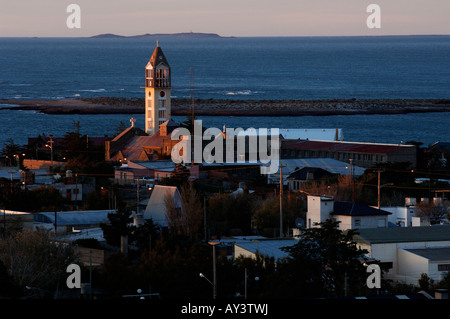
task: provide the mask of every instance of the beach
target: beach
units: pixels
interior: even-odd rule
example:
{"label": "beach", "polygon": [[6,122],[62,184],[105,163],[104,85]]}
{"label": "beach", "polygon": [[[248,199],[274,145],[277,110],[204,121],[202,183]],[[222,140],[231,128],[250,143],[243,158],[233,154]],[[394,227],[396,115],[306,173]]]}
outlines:
{"label": "beach", "polygon": [[[195,115],[234,116],[293,116],[316,115],[344,115],[367,114],[393,114],[435,112],[450,112],[450,99],[342,99],[320,100],[257,100],[207,99],[171,99],[172,115],[191,115],[193,106]],[[53,100],[10,100],[4,99],[0,100],[0,104],[14,105],[2,107],[4,109],[31,110],[47,114],[144,114],[144,98],[98,97],[99,98],[84,98]]]}

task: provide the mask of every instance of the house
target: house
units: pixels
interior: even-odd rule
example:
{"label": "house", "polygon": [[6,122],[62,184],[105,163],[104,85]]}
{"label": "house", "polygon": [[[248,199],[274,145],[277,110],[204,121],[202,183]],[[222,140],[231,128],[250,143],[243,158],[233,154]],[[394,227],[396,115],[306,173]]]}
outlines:
{"label": "house", "polygon": [[182,207],[181,195],[177,187],[160,185],[155,185],[152,191],[150,198],[146,207],[143,213],[143,220],[152,219],[155,224],[159,224],[161,227],[168,227],[166,208],[166,198],[171,198],[175,204],[177,209],[181,211]]}
{"label": "house", "polygon": [[34,213],[34,220],[36,223],[36,227],[53,228],[59,233],[71,233],[75,228],[82,229],[98,227],[102,223],[107,223],[109,220],[107,215],[115,213],[115,210],[90,210],[88,211],[72,211],[50,212],[44,212]]}
{"label": "house", "polygon": [[[331,174],[336,174],[344,176],[347,175],[351,175],[353,170],[353,176],[356,178],[364,174],[365,169],[356,165],[351,165],[345,162],[330,158],[292,158],[284,159],[282,158],[278,161],[282,171],[281,173],[283,182],[283,185],[288,185],[288,181],[287,179],[290,174],[299,169],[307,167],[321,168],[321,169],[325,170]],[[276,174],[267,174],[267,180],[268,184],[280,184],[280,175],[279,170]]]}
{"label": "house", "polygon": [[315,167],[305,167],[296,170],[290,174],[287,178],[290,191],[296,191],[302,188],[302,183],[309,182],[323,178],[334,176],[331,173],[321,168]]}
{"label": "house", "polygon": [[272,258],[276,261],[288,257],[288,253],[282,250],[281,248],[291,246],[297,244],[298,240],[290,238],[278,239],[273,239],[257,235],[252,235],[248,236],[239,236],[225,237],[220,239],[219,243],[216,247],[220,252],[225,254],[228,258],[233,259],[241,257],[255,259],[257,255]]}
{"label": "house", "polygon": [[450,269],[450,225],[435,225],[437,226],[413,227],[396,227],[374,228],[359,229],[357,234],[354,239],[359,248],[367,250],[370,257],[380,261],[381,265],[387,266],[389,270],[384,276],[385,278],[402,282],[416,285],[422,273],[426,274],[435,281],[439,281]]}
{"label": "house", "polygon": [[175,168],[175,163],[170,160],[144,161],[133,161],[129,160],[127,164],[115,168],[115,183],[123,185],[126,184],[134,183],[136,179],[144,179],[153,180],[158,178],[158,174],[160,174],[159,176],[161,179],[161,171],[168,172],[172,172]]}
{"label": "house", "polygon": [[391,213],[368,206],[352,202],[334,201],[334,197],[318,196],[307,195],[307,208],[306,219],[307,221],[306,228],[318,227],[317,224],[325,222],[328,219],[332,219],[339,222],[339,229],[343,230],[350,229],[355,229],[379,227],[388,227],[388,217]]}

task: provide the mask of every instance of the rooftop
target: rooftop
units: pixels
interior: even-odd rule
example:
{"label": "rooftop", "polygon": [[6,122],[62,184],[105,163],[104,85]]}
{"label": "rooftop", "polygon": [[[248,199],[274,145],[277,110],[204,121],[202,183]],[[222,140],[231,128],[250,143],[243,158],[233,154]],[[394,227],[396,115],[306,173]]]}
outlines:
{"label": "rooftop", "polygon": [[404,250],[423,257],[431,261],[437,261],[450,260],[450,247],[446,246],[447,247],[414,248],[405,248]]}
{"label": "rooftop", "polygon": [[264,256],[273,257],[277,260],[278,259],[284,258],[288,257],[288,253],[281,250],[280,248],[294,245],[298,243],[298,240],[290,239],[283,240],[273,240],[241,241],[236,243],[235,245],[240,247],[248,251],[256,254],[257,253]]}
{"label": "rooftop", "polygon": [[362,153],[379,154],[383,154],[407,148],[415,147],[414,145],[392,144],[369,143],[355,142],[331,141],[321,141],[299,140],[282,140],[282,148],[290,149],[303,150],[313,150],[332,151],[345,152]]}
{"label": "rooftop", "polygon": [[[116,212],[113,210],[94,210],[90,211],[72,211],[56,212],[56,222],[58,226],[85,225],[90,225],[97,224],[108,221],[108,214]],[[39,222],[55,224],[55,212],[41,212],[34,214],[35,221]]]}
{"label": "rooftop", "polygon": [[410,227],[398,227],[374,228],[358,229],[359,234],[355,236],[355,241],[362,244],[398,243],[409,242],[450,241],[450,225],[438,225],[434,226]]}
{"label": "rooftop", "polygon": [[[312,167],[324,169],[332,174],[349,175],[351,174],[351,168],[349,163],[344,162],[330,158],[302,158],[300,159],[280,159],[279,161],[283,168],[283,174],[289,174],[299,168],[308,167]],[[359,176],[364,174],[365,170],[364,168],[354,165],[353,167],[355,176]]]}
{"label": "rooftop", "polygon": [[334,203],[334,210],[332,214],[336,215],[359,216],[385,215],[391,215],[390,212],[364,205],[352,202],[336,201]]}

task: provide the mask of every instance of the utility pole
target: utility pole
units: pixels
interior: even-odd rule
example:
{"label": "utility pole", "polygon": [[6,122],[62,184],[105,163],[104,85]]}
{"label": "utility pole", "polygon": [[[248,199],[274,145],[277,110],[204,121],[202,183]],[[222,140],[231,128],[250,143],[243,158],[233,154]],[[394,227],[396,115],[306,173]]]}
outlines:
{"label": "utility pole", "polygon": [[136,179],[137,189],[137,199],[136,214],[136,221],[138,217],[137,215],[139,214],[139,203],[140,201],[139,194],[140,196],[139,191],[140,184],[139,182],[139,178]]}
{"label": "utility pole", "polygon": [[[194,70],[191,66],[190,71],[190,88],[191,108],[191,136],[194,136],[194,118],[195,120],[194,111]],[[192,158],[191,164],[194,165],[195,161],[193,154],[191,154],[191,160]],[[188,142],[192,143],[192,139]],[[191,143],[191,149],[193,145]]]}
{"label": "utility pole", "polygon": [[207,237],[207,228],[206,211],[206,193],[204,196],[204,239],[206,243]]}
{"label": "utility pole", "polygon": [[46,146],[50,148],[51,154],[51,171],[53,171],[53,143],[54,143],[53,139],[53,135],[50,135],[48,143]]}
{"label": "utility pole", "polygon": [[279,194],[280,208],[280,238],[284,237],[283,236],[283,214],[282,201],[283,187],[282,168],[281,163],[279,167],[280,175],[280,190]]}
{"label": "utility pole", "polygon": [[380,201],[381,187],[381,177],[380,179],[381,172],[385,172],[384,171],[383,169],[378,169],[377,172],[378,176],[377,187],[378,192],[377,199],[377,206],[379,210],[381,205]]}
{"label": "utility pole", "polygon": [[354,176],[354,172],[353,159],[349,159],[351,168],[351,174],[352,190],[352,202],[355,202],[355,187]]}
{"label": "utility pole", "polygon": [[216,299],[217,295],[217,284],[216,265],[216,255],[215,246],[221,242],[211,241],[208,243],[212,246],[213,250],[213,289],[213,299]]}

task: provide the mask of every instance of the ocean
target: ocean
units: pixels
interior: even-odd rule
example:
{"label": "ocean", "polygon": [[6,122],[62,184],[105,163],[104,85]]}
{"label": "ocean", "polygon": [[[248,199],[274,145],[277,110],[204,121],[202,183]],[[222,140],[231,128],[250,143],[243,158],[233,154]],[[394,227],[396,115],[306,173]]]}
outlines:
{"label": "ocean", "polygon": [[[191,93],[198,99],[243,99],[270,100],[274,99],[297,100],[354,98],[361,99],[408,98],[427,98],[450,99],[450,36],[380,36],[376,37],[302,37],[220,38],[164,38],[158,40],[172,68],[172,96],[177,98],[190,97]],[[143,97],[144,69],[156,45],[155,39],[129,38],[114,39],[82,38],[0,38],[0,99],[55,99],[108,96],[123,97]],[[221,128],[225,123],[228,127],[343,128],[345,140],[392,143],[414,140],[426,143],[449,140],[450,113],[428,114],[330,116],[318,117],[244,117],[201,117],[205,124]],[[128,125],[130,116],[137,118],[136,125],[143,127],[143,115],[45,115],[30,111],[2,110],[0,106],[0,146],[11,137],[18,144],[25,144],[28,138],[42,133],[60,136],[74,129],[72,121],[80,121],[81,133],[96,136],[112,135],[121,121]]]}

